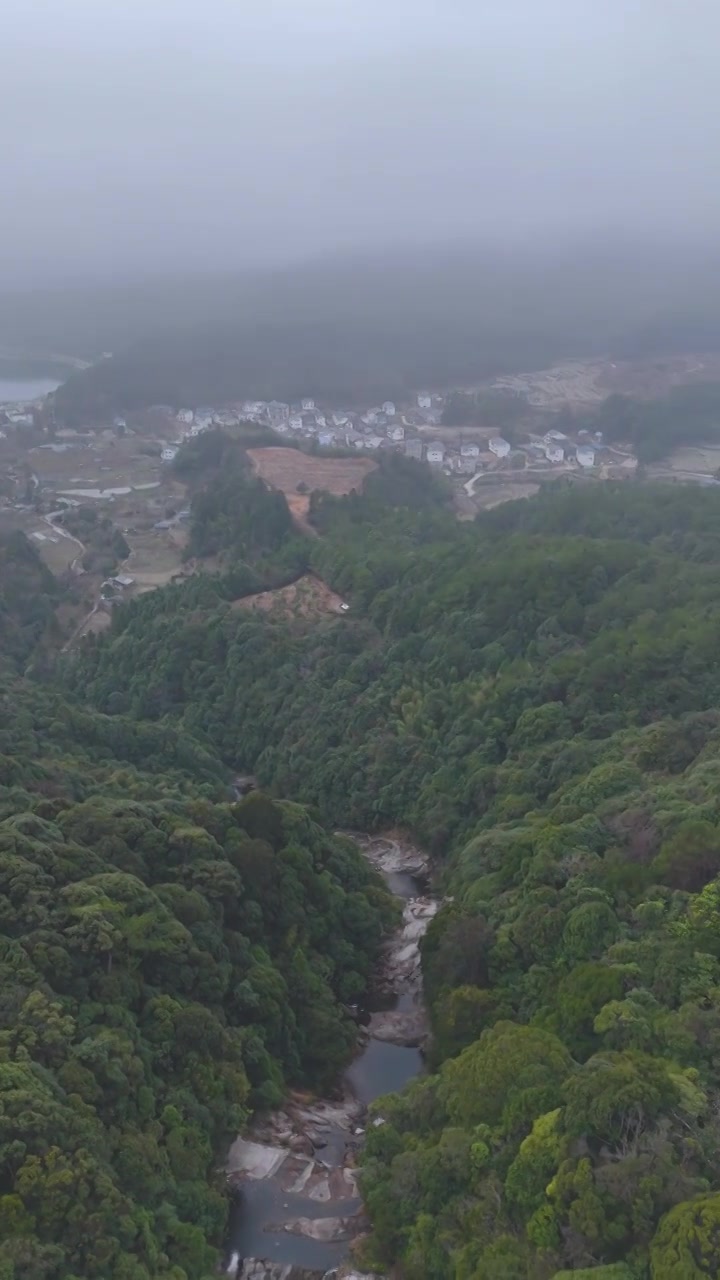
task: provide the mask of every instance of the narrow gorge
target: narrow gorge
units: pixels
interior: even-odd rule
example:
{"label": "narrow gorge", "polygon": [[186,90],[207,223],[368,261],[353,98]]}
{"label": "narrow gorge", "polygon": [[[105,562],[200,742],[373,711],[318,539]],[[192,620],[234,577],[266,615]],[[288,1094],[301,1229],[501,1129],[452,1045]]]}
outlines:
{"label": "narrow gorge", "polygon": [[[428,892],[430,867],[426,855],[400,839],[352,834],[367,860],[381,872],[390,890],[403,904],[402,921],[385,946],[375,983],[358,1015],[360,1047],[332,1098],[318,1099],[294,1093],[282,1109],[256,1119],[247,1136],[238,1138],[230,1150],[226,1172],[234,1195],[224,1271],[239,1280],[319,1280],[339,1272],[349,1277],[356,1273],[344,1270],[353,1241],[366,1227],[357,1181],[357,1156],[364,1139],[370,1104],[383,1095],[396,1091],[423,1070],[422,1046],[428,1032],[422,989],[420,942],[439,904]],[[369,1123],[380,1125],[383,1117],[377,1114]]]}

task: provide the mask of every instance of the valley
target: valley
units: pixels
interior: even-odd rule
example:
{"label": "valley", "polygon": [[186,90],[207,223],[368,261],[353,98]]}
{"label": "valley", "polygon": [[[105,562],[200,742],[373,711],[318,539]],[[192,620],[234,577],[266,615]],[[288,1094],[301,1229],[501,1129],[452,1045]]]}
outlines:
{"label": "valley", "polygon": [[381,872],[391,892],[404,904],[402,924],[388,941],[372,989],[357,1012],[361,1033],[361,1046],[342,1079],[337,1095],[324,1100],[292,1095],[282,1110],[254,1122],[247,1137],[238,1138],[230,1150],[227,1169],[236,1199],[231,1211],[225,1273],[245,1280],[281,1267],[301,1268],[307,1280],[320,1280],[346,1260],[352,1241],[366,1228],[357,1181],[357,1156],[368,1124],[382,1125],[382,1115],[368,1120],[367,1107],[385,1094],[399,1090],[422,1070],[421,1046],[430,1031],[423,1014],[419,943],[438,905],[427,892],[428,864],[425,856],[406,842],[382,837],[354,837],[365,857]]}

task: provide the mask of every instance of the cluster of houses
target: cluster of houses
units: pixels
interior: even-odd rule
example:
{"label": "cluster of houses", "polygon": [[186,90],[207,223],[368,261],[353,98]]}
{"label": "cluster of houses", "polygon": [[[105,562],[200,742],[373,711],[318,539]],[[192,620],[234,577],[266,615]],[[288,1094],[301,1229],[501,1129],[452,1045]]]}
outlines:
{"label": "cluster of houses", "polygon": [[[575,440],[557,429],[551,429],[542,438],[533,438],[517,447],[527,455],[529,463],[546,461],[555,465],[574,462],[583,469],[595,466],[597,453],[604,448],[602,433],[596,432],[592,434],[582,430],[578,432]],[[509,453],[510,447],[506,441],[501,441]],[[496,443],[491,441],[490,448]]]}
{"label": "cluster of houses", "polygon": [[[446,451],[441,443],[426,445],[419,435],[419,429],[440,425],[445,400],[439,396],[420,392],[413,407],[400,410],[393,401],[386,400],[379,406],[362,411],[340,410],[321,410],[310,396],[295,404],[276,401],[247,400],[223,409],[204,408],[179,410],[174,416],[184,439],[194,437],[214,426],[223,427],[249,421],[270,427],[280,437],[316,442],[322,448],[339,447],[373,451],[390,448],[406,452],[407,456],[437,464],[443,464]],[[162,451],[163,461],[173,461],[180,443],[168,443]]]}
{"label": "cluster of houses", "polygon": [[[549,430],[544,436],[530,435],[523,444],[513,445],[501,435],[479,428],[458,431],[455,443],[426,439],[433,426],[441,425],[444,397],[420,391],[413,406],[400,408],[388,399],[378,406],[361,411],[320,409],[313,398],[307,397],[295,405],[279,401],[246,400],[222,409],[207,407],[170,411],[183,439],[192,438],[214,427],[229,427],[249,421],[270,427],[279,437],[317,442],[320,447],[376,451],[392,449],[451,474],[472,476],[481,471],[501,469],[504,461],[512,455],[511,464],[526,467],[570,465],[591,469],[595,464],[597,451],[603,447],[601,435],[580,432],[574,441],[559,430]],[[180,446],[179,442],[166,444],[162,451],[162,461],[172,462]]]}

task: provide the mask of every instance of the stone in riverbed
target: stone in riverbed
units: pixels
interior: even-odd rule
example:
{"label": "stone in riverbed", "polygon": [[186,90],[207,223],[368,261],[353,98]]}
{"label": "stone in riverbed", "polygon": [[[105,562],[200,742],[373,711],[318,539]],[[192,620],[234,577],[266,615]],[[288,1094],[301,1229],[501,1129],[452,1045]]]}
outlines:
{"label": "stone in riverbed", "polygon": [[426,1016],[422,1008],[407,1012],[392,1011],[373,1014],[370,1021],[370,1034],[375,1039],[403,1047],[420,1047],[428,1036],[428,1025]]}
{"label": "stone in riverbed", "polygon": [[263,1179],[273,1176],[288,1157],[288,1149],[270,1146],[238,1138],[232,1145],[228,1156],[227,1171],[230,1177],[248,1177],[254,1179]]}
{"label": "stone in riverbed", "polygon": [[350,1239],[357,1229],[357,1222],[354,1218],[331,1217],[314,1219],[305,1217],[299,1217],[282,1223],[282,1230],[288,1233],[298,1235],[324,1243],[336,1243]]}

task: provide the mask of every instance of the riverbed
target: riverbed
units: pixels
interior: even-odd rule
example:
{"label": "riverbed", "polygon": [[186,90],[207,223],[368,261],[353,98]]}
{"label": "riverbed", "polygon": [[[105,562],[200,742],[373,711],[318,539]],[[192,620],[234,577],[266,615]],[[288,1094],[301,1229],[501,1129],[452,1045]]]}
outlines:
{"label": "riverbed", "polygon": [[283,1109],[256,1121],[248,1138],[237,1139],[228,1158],[228,1175],[237,1192],[231,1213],[224,1273],[246,1280],[295,1280],[301,1276],[321,1278],[347,1260],[350,1243],[366,1226],[357,1185],[356,1158],[364,1138],[367,1106],[379,1097],[402,1088],[424,1069],[420,1046],[427,1035],[420,968],[420,941],[438,905],[428,893],[429,865],[423,853],[394,839],[353,835],[363,853],[383,875],[389,888],[403,903],[403,922],[385,947],[374,987],[359,1015],[365,1041],[342,1078],[336,1099],[319,1100],[291,1095]]}

